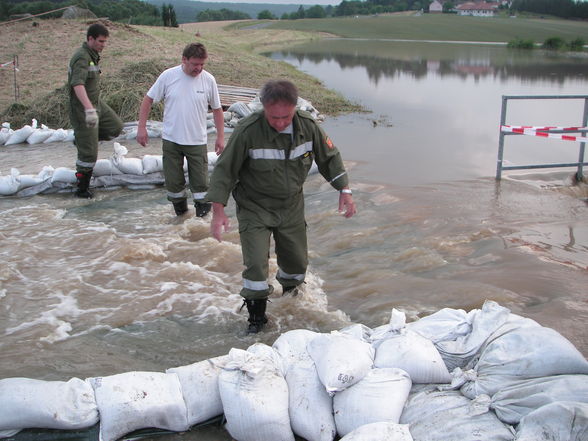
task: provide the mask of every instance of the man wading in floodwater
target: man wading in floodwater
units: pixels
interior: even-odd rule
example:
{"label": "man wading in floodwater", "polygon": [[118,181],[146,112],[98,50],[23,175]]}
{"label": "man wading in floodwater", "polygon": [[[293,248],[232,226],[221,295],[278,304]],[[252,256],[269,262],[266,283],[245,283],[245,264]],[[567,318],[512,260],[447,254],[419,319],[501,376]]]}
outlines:
{"label": "man wading in floodwater", "polygon": [[92,198],[93,194],[89,190],[89,186],[98,153],[98,140],[109,140],[119,135],[123,127],[123,122],[109,106],[100,100],[99,81],[101,72],[99,66],[100,54],[105,47],[109,36],[109,31],[103,24],[95,23],[90,26],[87,31],[87,41],[75,52],[70,61],[68,70],[69,102],[70,120],[74,130],[75,144],[77,148],[76,174],[77,186],[76,196],[82,198]]}
{"label": "man wading in floodwater", "polygon": [[339,192],[339,208],[349,218],[357,212],[348,183],[348,177],[338,150],[310,114],[296,109],[298,94],[296,87],[290,81],[270,81],[263,86],[260,97],[264,110],[244,118],[232,134],[225,150],[219,158],[212,174],[207,199],[212,202],[213,217],[211,224],[211,234],[221,242],[222,231],[228,231],[229,221],[224,209],[231,191],[236,202],[239,227],[244,263],[242,296],[249,312],[249,333],[258,333],[267,322],[266,313],[267,298],[273,290],[268,283],[268,262],[270,246],[270,236],[274,237],[278,268],[277,280],[282,286],[283,294],[296,295],[299,285],[304,282],[308,261],[303,186],[314,159],[322,176]]}

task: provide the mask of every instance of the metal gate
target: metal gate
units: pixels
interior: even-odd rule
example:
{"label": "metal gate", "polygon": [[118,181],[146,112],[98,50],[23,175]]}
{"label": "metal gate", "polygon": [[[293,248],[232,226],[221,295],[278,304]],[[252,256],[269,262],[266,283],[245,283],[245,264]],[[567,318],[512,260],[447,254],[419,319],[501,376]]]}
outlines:
{"label": "metal gate", "polygon": [[[502,96],[502,105],[500,123],[500,132],[497,163],[496,179],[500,181],[503,170],[539,169],[546,168],[556,168],[577,167],[576,177],[579,181],[583,179],[583,166],[588,166],[588,162],[584,162],[585,145],[588,140],[585,135],[588,133],[588,95],[559,95],[525,96]],[[584,107],[581,127],[556,127],[512,126],[506,125],[507,104],[509,100],[552,100],[554,99],[567,100],[571,99],[575,100],[579,99],[584,100]],[[580,142],[578,162],[568,163],[524,165],[512,166],[503,166],[503,162],[505,139],[506,135],[528,135],[549,138],[555,138],[570,141]],[[581,136],[571,136],[570,133],[579,133]]]}

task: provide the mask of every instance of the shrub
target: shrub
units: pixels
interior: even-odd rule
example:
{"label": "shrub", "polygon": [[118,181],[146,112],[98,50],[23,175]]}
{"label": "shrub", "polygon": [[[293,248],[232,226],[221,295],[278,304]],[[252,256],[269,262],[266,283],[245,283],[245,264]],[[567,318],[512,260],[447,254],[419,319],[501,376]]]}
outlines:
{"label": "shrub", "polygon": [[526,40],[519,38],[517,38],[517,39],[509,41],[507,45],[508,48],[521,49],[533,49],[535,45],[533,41],[531,40]]}
{"label": "shrub", "polygon": [[565,48],[567,45],[565,41],[562,38],[558,37],[551,37],[547,39],[543,43],[542,47],[543,49],[554,50],[559,50]]}
{"label": "shrub", "polygon": [[585,43],[585,41],[581,38],[576,38],[569,43],[569,49],[572,51],[583,51]]}

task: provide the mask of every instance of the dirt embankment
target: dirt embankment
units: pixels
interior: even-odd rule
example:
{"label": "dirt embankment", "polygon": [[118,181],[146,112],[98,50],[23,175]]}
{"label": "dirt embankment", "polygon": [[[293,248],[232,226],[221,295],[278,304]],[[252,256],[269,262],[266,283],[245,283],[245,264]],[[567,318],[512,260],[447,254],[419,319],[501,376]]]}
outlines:
{"label": "dirt embankment", "polygon": [[[324,88],[318,80],[295,70],[292,66],[258,55],[259,51],[267,47],[318,38],[316,35],[291,31],[253,30],[242,30],[226,27],[233,22],[213,22],[184,24],[178,28],[134,26],[106,21],[110,37],[101,59],[103,97],[126,121],[135,120],[142,97],[161,70],[180,62],[182,49],[188,42],[199,41],[206,45],[209,52],[207,68],[216,78],[218,83],[257,88],[270,78],[289,78],[299,85],[301,96],[308,97],[321,112],[333,114],[358,108],[350,105],[339,95]],[[18,71],[14,71],[10,65],[0,68],[0,113],[2,120],[11,122],[14,127],[20,127],[33,117],[50,126],[67,127],[66,94],[67,66],[72,53],[85,41],[87,27],[93,21],[81,20],[53,19],[20,22],[0,25],[0,64],[12,61],[14,55],[18,57]]]}

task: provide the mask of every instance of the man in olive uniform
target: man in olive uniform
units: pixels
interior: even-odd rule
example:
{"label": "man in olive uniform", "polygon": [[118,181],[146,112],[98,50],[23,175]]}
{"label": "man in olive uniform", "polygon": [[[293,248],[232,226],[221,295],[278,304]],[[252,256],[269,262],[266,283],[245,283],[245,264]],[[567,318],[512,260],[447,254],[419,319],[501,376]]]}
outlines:
{"label": "man in olive uniform", "polygon": [[123,127],[122,121],[111,108],[100,100],[99,79],[101,72],[99,66],[100,54],[106,45],[109,34],[108,30],[103,24],[96,23],[89,26],[87,33],[87,41],[75,52],[70,61],[68,71],[68,81],[70,101],[69,107],[71,124],[74,130],[75,143],[78,153],[76,164],[77,189],[76,196],[82,198],[92,198],[93,194],[89,190],[90,181],[98,153],[98,141],[111,139],[119,135]]}
{"label": "man in olive uniform", "polygon": [[244,262],[242,295],[249,313],[249,333],[258,333],[267,321],[265,314],[268,296],[273,292],[268,282],[268,263],[271,234],[274,238],[278,267],[277,280],[282,286],[282,293],[297,294],[299,284],[304,282],[308,261],[303,185],[314,159],[322,176],[339,192],[339,210],[345,212],[345,217],[351,217],[357,212],[348,183],[348,178],[340,153],[310,114],[296,109],[298,93],[292,82],[280,80],[266,83],[259,94],[264,110],[253,114],[242,120],[231,136],[213,171],[207,198],[212,204],[211,234],[221,242],[222,231],[228,231],[229,220],[224,211],[231,190],[235,200]]}

